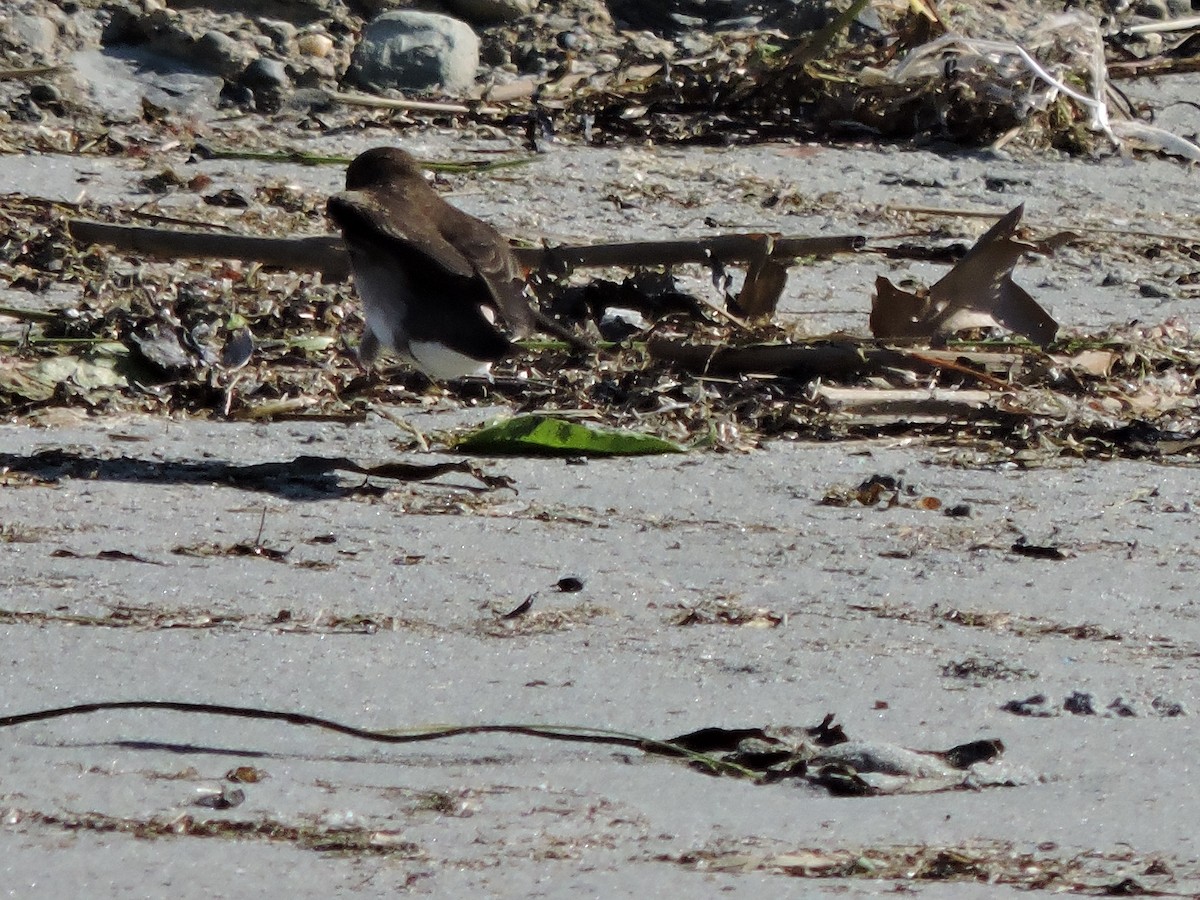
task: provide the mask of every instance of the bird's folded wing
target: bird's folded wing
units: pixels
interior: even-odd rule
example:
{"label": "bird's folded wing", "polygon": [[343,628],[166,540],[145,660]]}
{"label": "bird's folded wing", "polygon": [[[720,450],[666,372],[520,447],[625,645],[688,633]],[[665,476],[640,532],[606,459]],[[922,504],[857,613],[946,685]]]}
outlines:
{"label": "bird's folded wing", "polygon": [[361,240],[385,248],[390,244],[399,244],[393,251],[402,257],[415,253],[423,255],[447,273],[465,278],[477,276],[477,266],[450,242],[424,216],[412,215],[404,219],[393,214],[369,193],[361,191],[346,191],[333,195],[327,202],[327,213],[343,232],[344,238]]}
{"label": "bird's folded wing", "polygon": [[495,305],[512,335],[517,338],[525,337],[534,330],[535,318],[529,302],[524,293],[524,281],[518,277],[504,282],[488,279],[487,283],[494,300]]}
{"label": "bird's folded wing", "polygon": [[440,222],[441,236],[471,262],[477,272],[487,284],[497,309],[508,327],[517,336],[524,336],[533,330],[534,317],[523,291],[524,281],[506,239],[492,225],[451,206]]}
{"label": "bird's folded wing", "polygon": [[533,330],[535,319],[523,291],[523,281],[506,242],[500,234],[488,224],[453,207],[447,207],[440,227],[424,216],[412,215],[404,219],[390,213],[369,191],[345,191],[332,196],[327,203],[327,213],[347,237],[372,243],[386,250],[391,243],[394,252],[401,257],[416,253],[422,254],[447,273],[466,278],[481,277],[487,285],[496,307],[509,329],[517,336],[523,336]]}

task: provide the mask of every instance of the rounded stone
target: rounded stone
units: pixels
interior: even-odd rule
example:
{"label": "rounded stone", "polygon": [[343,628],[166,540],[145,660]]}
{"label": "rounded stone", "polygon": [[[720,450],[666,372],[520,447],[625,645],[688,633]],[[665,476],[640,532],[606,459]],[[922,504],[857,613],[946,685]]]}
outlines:
{"label": "rounded stone", "polygon": [[11,26],[18,43],[24,46],[26,50],[48,57],[54,51],[59,35],[58,26],[47,17],[28,14],[19,14],[12,17]]}
{"label": "rounded stone", "polygon": [[62,104],[62,95],[58,88],[51,84],[42,82],[30,84],[29,93],[30,98],[37,104],[41,106],[49,107]]}
{"label": "rounded stone", "polygon": [[250,48],[227,34],[213,29],[201,35],[195,46],[195,58],[197,62],[226,77],[234,77],[244,69],[253,59],[254,53]]}
{"label": "rounded stone", "polygon": [[389,89],[424,91],[438,86],[450,93],[465,91],[473,84],[479,63],[480,43],[473,30],[463,22],[443,15],[408,10],[401,10],[382,14],[368,24],[353,54],[349,75],[351,79],[368,90],[380,91]]}
{"label": "rounded stone", "polygon": [[265,57],[260,57],[249,64],[242,74],[240,82],[255,92],[266,90],[271,91],[276,91],[284,89],[290,86],[291,82],[285,63],[279,60]]}
{"label": "rounded stone", "polygon": [[259,29],[271,42],[275,49],[281,52],[285,52],[292,41],[296,40],[297,28],[289,22],[269,19],[259,19],[257,23]]}
{"label": "rounded stone", "polygon": [[332,51],[335,45],[329,36],[319,33],[308,33],[299,37],[296,42],[298,51],[304,56],[319,58],[326,58]]}

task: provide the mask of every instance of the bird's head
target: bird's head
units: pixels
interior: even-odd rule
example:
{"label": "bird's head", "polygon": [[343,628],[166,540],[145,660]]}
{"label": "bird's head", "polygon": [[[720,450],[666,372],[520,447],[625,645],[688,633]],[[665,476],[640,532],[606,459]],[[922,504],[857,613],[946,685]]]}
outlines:
{"label": "bird's head", "polygon": [[425,179],[415,158],[402,149],[394,147],[377,147],[363,152],[350,163],[346,173],[346,190],[356,190],[408,178]]}

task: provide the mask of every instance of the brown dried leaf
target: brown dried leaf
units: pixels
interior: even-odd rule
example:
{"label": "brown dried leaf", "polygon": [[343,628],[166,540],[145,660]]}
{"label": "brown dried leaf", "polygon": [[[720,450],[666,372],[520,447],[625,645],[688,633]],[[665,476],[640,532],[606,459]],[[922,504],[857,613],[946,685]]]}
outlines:
{"label": "brown dried leaf", "polygon": [[1101,349],[1086,349],[1068,357],[1052,356],[1055,362],[1066,366],[1079,373],[1097,378],[1107,378],[1119,357],[1115,352]]}
{"label": "brown dried leaf", "polygon": [[881,275],[877,280],[870,321],[872,333],[881,339],[912,339],[938,341],[963,329],[998,326],[1020,335],[1039,345],[1045,345],[1054,339],[1059,325],[1027,292],[1012,280],[1012,269],[1025,252],[1047,252],[1074,236],[1067,233],[1061,233],[1037,245],[1015,240],[1012,236],[1024,212],[1022,205],[1015,208],[989,229],[957,264],[924,295],[902,291]]}
{"label": "brown dried leaf", "polygon": [[788,267],[772,257],[774,241],[770,236],[764,236],[763,254],[750,263],[742,289],[737,297],[735,313],[749,319],[765,319],[773,316],[786,284]]}

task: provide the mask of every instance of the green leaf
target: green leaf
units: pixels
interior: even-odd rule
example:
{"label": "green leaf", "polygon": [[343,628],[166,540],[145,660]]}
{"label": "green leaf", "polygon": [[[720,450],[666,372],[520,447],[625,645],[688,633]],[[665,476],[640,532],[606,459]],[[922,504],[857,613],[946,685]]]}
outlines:
{"label": "green leaf", "polygon": [[650,435],[596,428],[546,416],[531,415],[515,417],[480,429],[457,440],[455,450],[490,455],[598,456],[611,455],[640,455],[687,452],[680,445]]}

